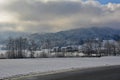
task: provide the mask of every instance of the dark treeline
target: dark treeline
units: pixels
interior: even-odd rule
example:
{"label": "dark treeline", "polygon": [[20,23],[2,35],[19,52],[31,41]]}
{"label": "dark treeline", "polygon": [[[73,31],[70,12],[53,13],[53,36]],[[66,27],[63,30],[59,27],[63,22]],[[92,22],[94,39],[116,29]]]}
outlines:
{"label": "dark treeline", "polygon": [[117,56],[115,55],[120,55],[120,41],[113,41],[115,40],[112,41],[108,40],[104,41],[96,40],[88,40],[82,47],[83,54],[84,53],[88,55],[95,54],[99,54],[101,57],[102,55],[105,56],[112,55]]}
{"label": "dark treeline", "polygon": [[7,57],[5,58],[27,58],[28,53],[30,58],[34,58],[37,51],[41,51],[45,49],[47,49],[47,52],[44,52],[40,53],[40,56],[43,57],[50,57],[50,55],[54,55],[52,53],[56,53],[54,54],[57,58],[58,57],[66,57],[66,54],[73,55],[74,55],[75,52],[79,54],[80,53],[84,53],[86,57],[87,56],[93,56],[93,54],[95,54],[99,56],[105,56],[112,55],[117,56],[115,55],[120,55],[120,41],[118,41],[112,40],[114,41],[107,40],[103,41],[105,40],[94,39],[83,41],[85,42],[81,45],[80,45],[81,47],[79,48],[79,45],[75,45],[78,47],[74,47],[70,45],[66,46],[57,46],[57,43],[46,39],[46,40],[39,42],[41,41],[37,41],[25,38],[20,37],[18,38],[9,38],[6,42],[6,52],[7,50],[6,55]]}
{"label": "dark treeline", "polygon": [[25,51],[28,44],[27,39],[25,39],[21,37],[20,38],[14,39],[10,38],[8,39],[6,44],[7,52],[7,57],[10,58],[23,58],[24,56]]}
{"label": "dark treeline", "polygon": [[24,58],[25,56],[26,51],[29,50],[31,53],[31,57],[33,57],[33,56],[32,52],[36,50],[37,46],[34,40],[29,40],[26,38],[25,38],[19,37],[21,38],[17,38],[15,39],[9,38],[6,42],[7,56],[9,58]]}

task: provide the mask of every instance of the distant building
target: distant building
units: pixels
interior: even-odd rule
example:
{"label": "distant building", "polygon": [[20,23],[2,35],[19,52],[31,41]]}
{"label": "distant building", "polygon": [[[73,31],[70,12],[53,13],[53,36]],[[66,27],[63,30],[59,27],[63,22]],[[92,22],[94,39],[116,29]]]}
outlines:
{"label": "distant building", "polygon": [[54,47],[53,50],[55,52],[61,52],[61,47]]}
{"label": "distant building", "polygon": [[64,52],[73,52],[78,51],[78,46],[74,45],[70,45],[72,46],[62,47],[61,46],[61,51]]}

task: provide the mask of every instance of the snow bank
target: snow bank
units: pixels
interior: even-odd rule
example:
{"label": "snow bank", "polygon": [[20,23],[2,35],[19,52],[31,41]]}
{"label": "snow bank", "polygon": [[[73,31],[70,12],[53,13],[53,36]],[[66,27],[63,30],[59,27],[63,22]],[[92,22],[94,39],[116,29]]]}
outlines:
{"label": "snow bank", "polygon": [[32,72],[36,72],[34,73],[40,72],[44,72],[53,71],[66,69],[77,68],[84,68],[93,67],[113,65],[120,65],[120,58],[119,56],[117,57],[110,57],[94,58],[46,58],[30,59],[10,59],[12,60],[8,59],[0,59],[0,79],[5,78],[3,77],[8,77],[21,74],[28,74]]}

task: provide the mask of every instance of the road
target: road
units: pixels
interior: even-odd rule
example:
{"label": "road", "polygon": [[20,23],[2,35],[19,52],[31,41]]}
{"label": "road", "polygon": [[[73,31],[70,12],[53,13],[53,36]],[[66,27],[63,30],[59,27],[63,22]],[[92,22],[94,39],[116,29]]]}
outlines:
{"label": "road", "polygon": [[16,80],[120,80],[120,66],[109,66],[107,67],[101,67],[95,68],[81,69],[70,71],[58,73],[55,74],[43,75],[42,76],[40,75],[35,76],[23,77],[19,79]]}

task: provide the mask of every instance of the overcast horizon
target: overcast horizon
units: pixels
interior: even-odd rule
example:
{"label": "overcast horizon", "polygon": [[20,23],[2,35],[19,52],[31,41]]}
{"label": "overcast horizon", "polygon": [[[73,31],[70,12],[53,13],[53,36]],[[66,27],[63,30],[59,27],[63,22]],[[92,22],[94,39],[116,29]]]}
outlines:
{"label": "overcast horizon", "polygon": [[41,33],[45,32],[56,32],[61,31],[78,28],[98,27],[104,27],[119,28],[120,30],[120,1],[118,0],[0,0],[0,32],[6,31],[29,32],[35,33],[37,32]]}

